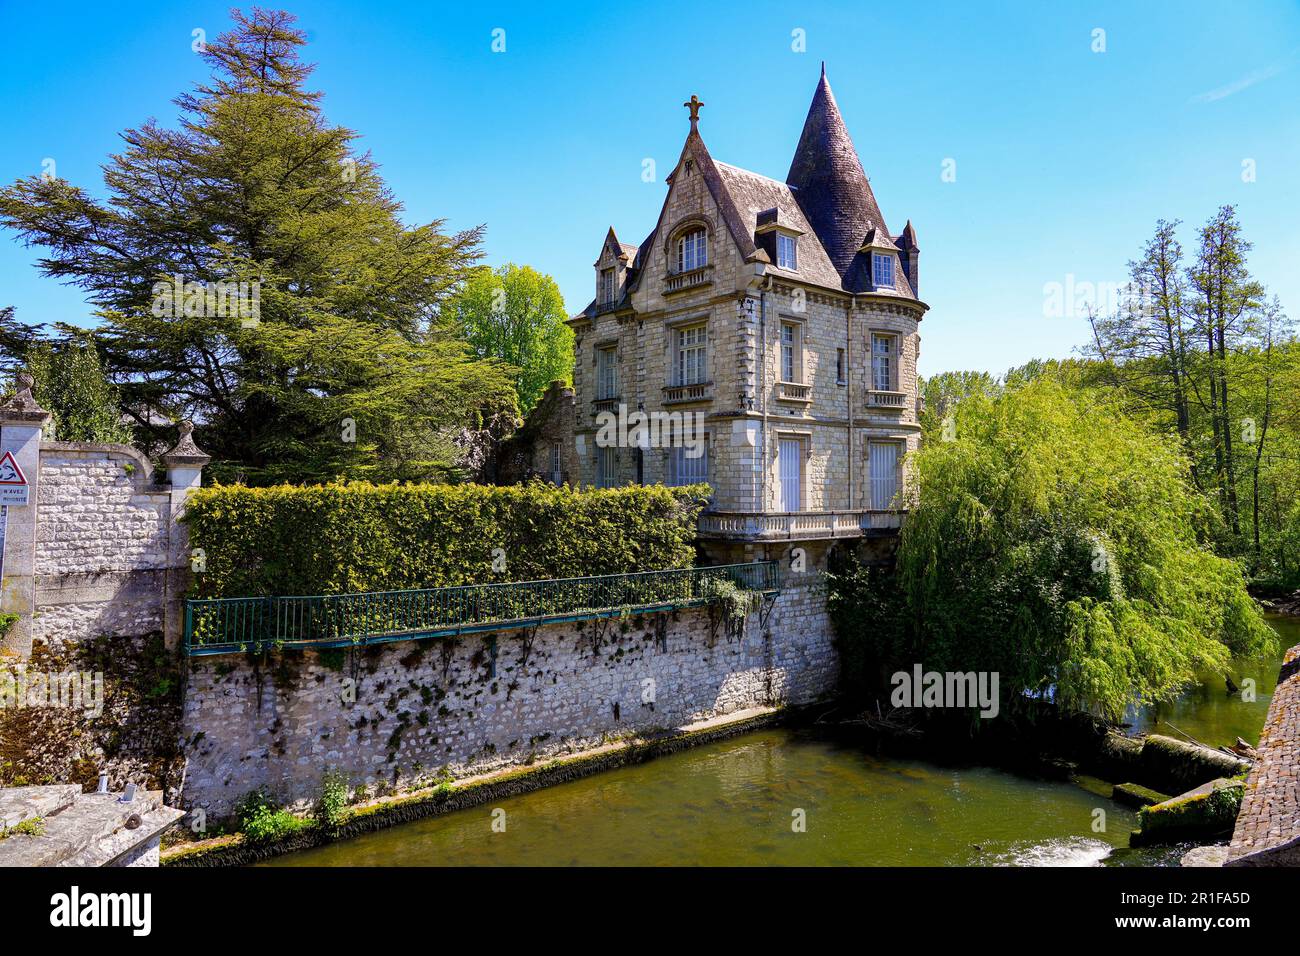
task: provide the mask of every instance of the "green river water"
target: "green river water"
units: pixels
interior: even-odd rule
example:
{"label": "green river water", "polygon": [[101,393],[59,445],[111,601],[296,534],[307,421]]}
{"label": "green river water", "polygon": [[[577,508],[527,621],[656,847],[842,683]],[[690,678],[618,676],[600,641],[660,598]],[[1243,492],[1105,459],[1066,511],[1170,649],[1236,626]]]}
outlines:
{"label": "green river water", "polygon": [[[420,821],[269,861],[268,866],[388,865],[1175,865],[1185,848],[1128,849],[1135,812],[1110,800],[1110,784],[1081,776],[1073,782],[1038,780],[984,767],[945,767],[921,761],[877,757],[813,731],[777,729],[760,731],[486,805]],[[1276,679],[1280,657],[1234,665],[1234,679],[1255,678],[1258,698],[1251,704],[1226,693],[1221,676],[1211,675],[1177,701],[1129,715],[1134,729],[1189,736],[1213,746],[1241,737],[1256,742]],[[1300,642],[1300,620],[1274,618],[1284,648]],[[493,832],[493,810],[505,810],[505,832]],[[1105,810],[1105,832],[1093,832],[1094,810]],[[795,833],[791,823],[802,810],[807,829]]]}

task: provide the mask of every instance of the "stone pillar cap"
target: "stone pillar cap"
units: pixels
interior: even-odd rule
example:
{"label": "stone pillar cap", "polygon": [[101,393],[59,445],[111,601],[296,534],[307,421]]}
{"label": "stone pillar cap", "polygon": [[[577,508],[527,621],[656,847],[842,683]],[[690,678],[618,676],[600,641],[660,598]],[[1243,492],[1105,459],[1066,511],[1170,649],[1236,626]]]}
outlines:
{"label": "stone pillar cap", "polygon": [[176,446],[163,456],[163,461],[168,468],[191,466],[201,467],[211,461],[211,457],[205,453],[197,446],[192,437],[193,423],[188,420],[184,420],[179,423],[179,437]]}
{"label": "stone pillar cap", "polygon": [[0,406],[0,423],[9,424],[25,424],[42,427],[51,419],[51,413],[41,408],[30,393],[35,381],[27,371],[20,371],[16,376],[16,392],[4,405]]}

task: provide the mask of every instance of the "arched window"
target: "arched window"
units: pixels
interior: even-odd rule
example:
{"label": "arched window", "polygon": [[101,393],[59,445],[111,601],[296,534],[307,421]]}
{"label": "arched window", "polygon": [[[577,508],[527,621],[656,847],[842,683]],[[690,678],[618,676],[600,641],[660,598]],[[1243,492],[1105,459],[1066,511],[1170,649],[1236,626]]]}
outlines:
{"label": "arched window", "polygon": [[707,234],[705,229],[696,227],[688,230],[678,237],[676,247],[676,272],[686,272],[706,266],[708,261],[707,250]]}

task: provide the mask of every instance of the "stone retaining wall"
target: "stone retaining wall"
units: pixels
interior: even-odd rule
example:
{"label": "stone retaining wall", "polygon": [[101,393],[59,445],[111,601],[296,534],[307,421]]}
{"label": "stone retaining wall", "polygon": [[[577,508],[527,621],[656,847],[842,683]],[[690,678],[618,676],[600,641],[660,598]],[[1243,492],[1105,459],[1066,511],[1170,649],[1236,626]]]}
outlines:
{"label": "stone retaining wall", "polygon": [[810,702],[833,692],[839,664],[817,576],[795,578],[770,607],[750,614],[739,629],[730,629],[707,608],[546,626],[531,632],[509,631],[451,639],[400,642],[335,652],[284,652],[263,663],[240,656],[197,658],[191,664],[182,725],[187,763],[182,799],[188,808],[204,807],[210,818],[228,815],[247,793],[263,787],[285,804],[304,808],[319,792],[323,771],[334,768],[371,795],[415,789],[435,781],[539,762],[631,735],[676,728],[703,719],[756,706]]}
{"label": "stone retaining wall", "polygon": [[1245,793],[1229,850],[1227,866],[1300,866],[1300,644],[1287,651],[1260,736],[1257,758],[1246,782]]}

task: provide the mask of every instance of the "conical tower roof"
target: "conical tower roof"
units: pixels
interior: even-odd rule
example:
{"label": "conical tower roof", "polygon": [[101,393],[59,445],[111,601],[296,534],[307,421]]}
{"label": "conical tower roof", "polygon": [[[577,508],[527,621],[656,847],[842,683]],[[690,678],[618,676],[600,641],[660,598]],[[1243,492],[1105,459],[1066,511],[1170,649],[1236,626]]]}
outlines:
{"label": "conical tower roof", "polygon": [[787,178],[787,183],[795,189],[796,199],[842,278],[847,276],[866,235],[874,227],[879,235],[889,233],[827,79],[824,65]]}

